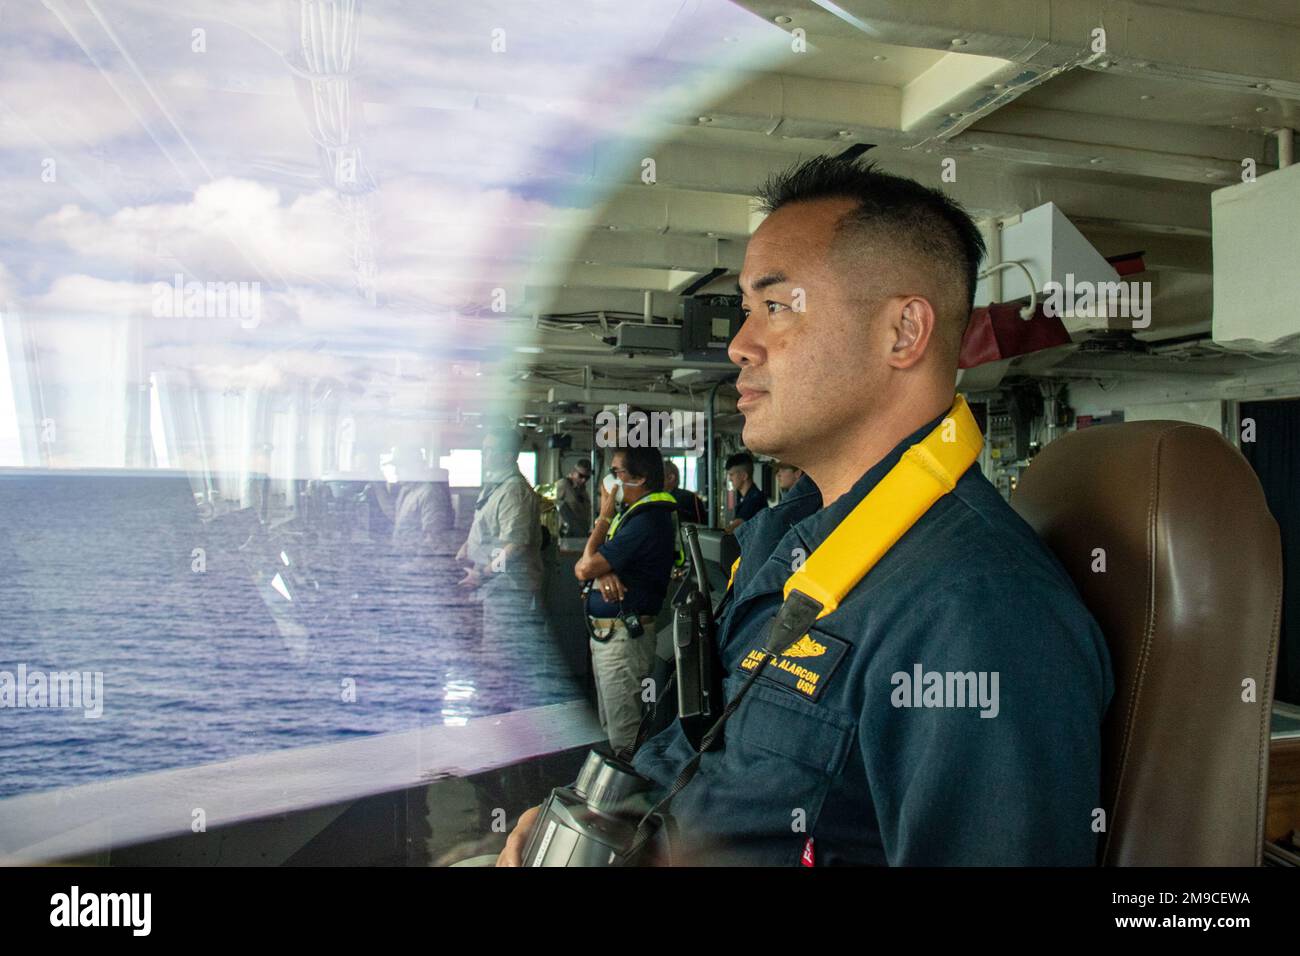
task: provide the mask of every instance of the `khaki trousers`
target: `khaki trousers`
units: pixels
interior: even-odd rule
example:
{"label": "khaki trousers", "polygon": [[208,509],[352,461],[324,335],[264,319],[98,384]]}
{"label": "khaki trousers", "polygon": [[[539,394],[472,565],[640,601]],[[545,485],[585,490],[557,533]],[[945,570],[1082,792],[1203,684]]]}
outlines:
{"label": "khaki trousers", "polygon": [[652,674],[655,658],[654,617],[642,616],[645,634],[637,638],[630,638],[622,620],[592,619],[592,626],[598,636],[610,635],[607,641],[589,640],[596,688],[599,721],[615,751],[634,743],[642,716],[642,682]]}

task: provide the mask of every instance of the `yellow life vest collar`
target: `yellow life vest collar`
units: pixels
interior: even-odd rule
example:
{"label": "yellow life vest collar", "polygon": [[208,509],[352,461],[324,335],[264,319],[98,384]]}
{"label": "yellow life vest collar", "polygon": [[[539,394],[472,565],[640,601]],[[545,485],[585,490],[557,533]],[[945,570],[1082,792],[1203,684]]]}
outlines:
{"label": "yellow life vest collar", "polygon": [[612,539],[625,519],[643,505],[655,504],[676,506],[676,500],[669,492],[653,492],[639,499],[622,512],[616,515],[611,522],[606,540]]}
{"label": "yellow life vest collar", "polygon": [[[948,493],[980,454],[984,438],[963,396],[958,395],[948,414],[925,438],[908,448],[896,463],[785,582],[783,603],[766,644],[768,652],[778,655],[804,636],[814,621],[831,613],[878,561],[944,494]],[[733,582],[739,559],[731,570]]]}

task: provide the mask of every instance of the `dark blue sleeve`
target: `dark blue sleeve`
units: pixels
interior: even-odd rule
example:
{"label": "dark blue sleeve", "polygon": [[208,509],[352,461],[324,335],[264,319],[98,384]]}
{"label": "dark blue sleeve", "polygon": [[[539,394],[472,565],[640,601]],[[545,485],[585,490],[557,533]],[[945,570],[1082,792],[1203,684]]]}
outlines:
{"label": "dark blue sleeve", "polygon": [[643,554],[650,539],[651,527],[654,523],[647,514],[630,520],[620,527],[616,535],[601,545],[596,551],[606,558],[614,572],[621,576],[631,564],[635,564],[639,554]]}
{"label": "dark blue sleeve", "polygon": [[[886,637],[867,670],[868,700],[860,719],[859,735],[883,845],[889,865],[1093,866],[1097,857],[1100,795],[1100,724],[1113,691],[1109,658],[1100,629],[1069,587],[1032,576],[987,572],[957,581],[912,606],[898,621],[883,622]],[[984,708],[902,706],[906,683],[897,676],[919,667],[924,672],[986,674],[991,702]]]}
{"label": "dark blue sleeve", "polygon": [[766,499],[762,492],[755,486],[750,493],[744,496],[737,506],[735,516],[743,520],[748,520],[761,512],[767,505]]}

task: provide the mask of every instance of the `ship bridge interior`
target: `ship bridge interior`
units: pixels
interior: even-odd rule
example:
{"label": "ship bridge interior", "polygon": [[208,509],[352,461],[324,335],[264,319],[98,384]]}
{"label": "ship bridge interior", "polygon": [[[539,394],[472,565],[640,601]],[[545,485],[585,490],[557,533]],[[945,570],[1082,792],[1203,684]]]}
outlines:
{"label": "ship bridge interior", "polygon": [[[728,344],[742,325],[739,282],[749,239],[765,218],[754,199],[763,180],[815,155],[852,158],[945,192],[968,211],[988,247],[955,386],[974,411],[985,441],[976,466],[1011,501],[1040,453],[1068,435],[1124,423],[1174,420],[1211,430],[1251,466],[1280,530],[1287,601],[1300,602],[1300,257],[1295,129],[1300,123],[1300,8],[1291,0],[713,0],[409,2],[405,0],[51,0],[0,7],[0,672],[77,672],[103,696],[67,710],[0,707],[0,862],[446,864],[500,850],[504,824],[573,776],[602,732],[593,708],[585,616],[573,570],[585,540],[557,523],[554,485],[584,459],[599,482],[610,466],[600,424],[631,412],[663,413],[684,487],[702,500],[701,553],[719,595],[733,563],[727,457],[746,448]],[[498,640],[458,561],[487,489],[483,438],[504,427],[520,436],[520,470],[540,496],[546,553],[533,633]],[[1300,862],[1300,605],[1283,605],[1267,750],[1257,854]],[[443,522],[418,552],[397,552],[390,495],[414,474],[445,492]],[[776,503],[776,461],[758,454],[756,484]],[[655,629],[671,632],[673,609],[666,604]]]}

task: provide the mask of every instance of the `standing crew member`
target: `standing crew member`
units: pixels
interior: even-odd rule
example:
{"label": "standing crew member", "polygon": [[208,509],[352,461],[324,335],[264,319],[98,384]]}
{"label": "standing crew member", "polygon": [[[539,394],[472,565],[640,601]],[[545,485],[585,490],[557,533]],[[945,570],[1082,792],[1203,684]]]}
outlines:
{"label": "standing crew member", "polygon": [[684,523],[707,524],[707,512],[703,500],[692,491],[680,487],[680,473],[677,465],[666,458],[664,467],[665,473],[665,491],[672,495],[677,503],[677,511],[680,522]]}
{"label": "standing crew member", "polygon": [[798,482],[803,476],[803,471],[796,466],[787,462],[779,462],[774,469],[778,488],[779,499],[783,500],[786,495]]}
{"label": "standing crew member", "polygon": [[[395,485],[375,484],[374,491],[379,505],[393,522],[392,540],[394,551],[400,554],[449,554],[455,544],[446,540],[454,525],[454,515],[448,482],[434,480],[434,473],[422,456],[419,448],[400,444],[394,450],[391,461],[396,480]],[[445,471],[439,477],[445,478]]]}
{"label": "standing crew member", "polygon": [[732,520],[726,526],[725,530],[732,532],[746,521],[754,517],[767,507],[766,497],[753,481],[753,457],[746,452],[740,452],[729,457],[725,462],[726,474],[736,492],[737,498]]}
{"label": "standing crew member", "polygon": [[[762,671],[669,809],[681,833],[675,857],[710,863],[951,865],[1094,865],[1097,859],[1102,719],[1114,691],[1106,642],[1063,568],[975,465],[970,467],[889,546],[855,587]],[[802,465],[806,476],[784,501],[740,527],[741,552],[716,635],[727,699],[731,701],[758,661],[795,564],[802,568],[888,474],[907,477],[911,469],[894,470],[908,448],[955,425],[965,405],[953,404],[958,355],[984,245],[971,219],[942,193],[855,162],[820,157],[772,179],[760,192],[769,214],[750,240],[740,280],[745,323],[730,344],[748,448]],[[696,753],[676,723],[641,746],[633,765],[666,791]],[[498,864],[514,865],[537,813],[524,814]],[[859,558],[849,543],[835,557]]]}
{"label": "standing crew member", "polygon": [[467,539],[456,558],[471,565],[458,585],[483,599],[485,633],[499,636],[510,630],[536,630],[537,624],[533,614],[542,574],[540,500],[518,468],[517,459],[523,442],[518,432],[508,429],[488,432],[482,445],[483,483]]}
{"label": "standing crew member", "polygon": [[591,499],[585,487],[591,475],[591,465],[584,459],[579,459],[573,465],[565,478],[560,479],[555,486],[555,498],[559,521],[559,532],[562,537],[583,536],[588,534],[590,523]]}
{"label": "standing crew member", "polygon": [[[634,743],[641,718],[642,683],[653,670],[655,647],[654,622],[666,596],[675,555],[675,499],[663,490],[664,467],[660,450],[652,447],[621,448],[613,453],[610,472],[614,480],[614,492],[601,488],[601,511],[574,573],[580,581],[595,580],[585,603],[592,630],[590,645],[600,721],[615,751]],[[639,621],[643,634],[630,634],[627,618]]]}

